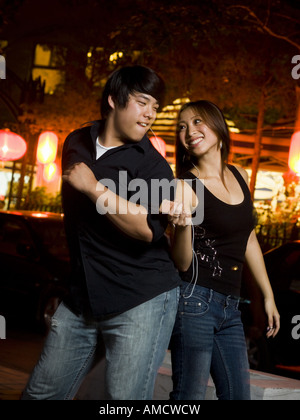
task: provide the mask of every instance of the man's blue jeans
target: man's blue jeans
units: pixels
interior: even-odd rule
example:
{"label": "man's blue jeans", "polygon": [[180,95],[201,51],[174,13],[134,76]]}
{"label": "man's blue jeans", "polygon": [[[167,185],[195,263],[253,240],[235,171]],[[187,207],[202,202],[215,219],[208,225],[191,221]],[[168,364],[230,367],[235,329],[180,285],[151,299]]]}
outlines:
{"label": "man's blue jeans", "polygon": [[101,331],[105,343],[106,351],[106,399],[121,400],[151,400],[153,393],[157,371],[163,361],[170,338],[175,319],[178,303],[179,289],[175,288],[152,299],[124,313],[100,321],[88,320],[71,312],[63,303],[59,306],[52,320],[52,325],[39,360],[33,371],[28,383],[23,393],[22,399],[63,400],[73,399],[82,381],[93,363],[99,335]]}
{"label": "man's blue jeans", "polygon": [[196,285],[191,297],[191,285],[182,281],[178,312],[171,342],[171,350],[174,386],[171,395],[171,399],[178,400],[204,400],[210,372],[216,388],[217,398],[225,400],[250,400],[250,389],[249,370],[246,345],[240,313],[238,309],[239,299],[221,294],[209,289]]}

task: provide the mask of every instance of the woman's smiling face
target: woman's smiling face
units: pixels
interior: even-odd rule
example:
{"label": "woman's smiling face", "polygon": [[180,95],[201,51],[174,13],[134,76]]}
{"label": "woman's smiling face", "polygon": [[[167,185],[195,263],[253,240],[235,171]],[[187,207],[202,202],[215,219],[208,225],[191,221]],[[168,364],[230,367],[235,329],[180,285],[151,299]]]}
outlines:
{"label": "woman's smiling face", "polygon": [[193,108],[189,107],[181,112],[178,125],[179,137],[181,143],[188,151],[192,155],[196,157],[214,151],[219,151],[219,141],[216,135],[207,125],[197,113]]}

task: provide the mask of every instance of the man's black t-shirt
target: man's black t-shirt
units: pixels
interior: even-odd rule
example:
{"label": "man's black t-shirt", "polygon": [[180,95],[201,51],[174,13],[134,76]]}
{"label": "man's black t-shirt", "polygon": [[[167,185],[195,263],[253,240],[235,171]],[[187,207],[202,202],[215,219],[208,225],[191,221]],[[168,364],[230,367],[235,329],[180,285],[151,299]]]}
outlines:
{"label": "man's black t-shirt", "polygon": [[[146,136],[139,142],[126,144],[109,150],[96,160],[96,140],[99,134],[102,122],[97,121],[90,127],[86,127],[76,130],[67,137],[63,148],[62,165],[63,171],[75,163],[83,162],[89,166],[96,178],[123,198],[130,199],[148,208],[148,223],[153,233],[153,241],[149,243],[133,239],[122,232],[110,222],[106,216],[99,214],[94,203],[86,196],[75,189],[65,182],[62,187],[62,193],[66,230],[70,251],[72,270],[70,281],[70,295],[65,302],[76,312],[91,312],[95,318],[121,313],[177,286],[181,280],[169,254],[167,239],[164,234],[167,223],[166,217],[158,214],[158,208],[163,198],[173,199],[174,191],[166,187],[173,178],[173,174],[167,162],[157,151]],[[165,186],[157,197],[157,183],[164,180]]]}

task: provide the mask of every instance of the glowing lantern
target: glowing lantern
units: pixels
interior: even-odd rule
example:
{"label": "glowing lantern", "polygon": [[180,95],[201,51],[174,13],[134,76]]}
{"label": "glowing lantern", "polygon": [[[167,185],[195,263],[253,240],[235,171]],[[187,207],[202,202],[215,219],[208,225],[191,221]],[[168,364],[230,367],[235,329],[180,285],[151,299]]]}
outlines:
{"label": "glowing lantern", "polygon": [[54,180],[56,178],[58,170],[57,165],[54,163],[50,163],[46,165],[45,164],[43,171],[43,177],[46,182],[50,182]]}
{"label": "glowing lantern", "polygon": [[3,129],[5,130],[0,130],[0,161],[12,161],[17,160],[24,156],[27,149],[27,145],[24,139],[20,136],[14,133],[7,129]]}
{"label": "glowing lantern", "polygon": [[300,175],[300,131],[298,131],[293,134],[291,141],[289,152],[289,157],[288,164],[291,170],[297,174],[298,175]]}
{"label": "glowing lantern", "polygon": [[37,151],[37,160],[42,164],[47,164],[51,163],[55,160],[57,151],[58,139],[58,138],[55,133],[47,131],[47,132],[42,133],[39,137]]}
{"label": "glowing lantern", "polygon": [[154,137],[150,137],[149,139],[154,147],[156,148],[163,157],[166,157],[166,144],[164,140],[159,137],[155,136]]}

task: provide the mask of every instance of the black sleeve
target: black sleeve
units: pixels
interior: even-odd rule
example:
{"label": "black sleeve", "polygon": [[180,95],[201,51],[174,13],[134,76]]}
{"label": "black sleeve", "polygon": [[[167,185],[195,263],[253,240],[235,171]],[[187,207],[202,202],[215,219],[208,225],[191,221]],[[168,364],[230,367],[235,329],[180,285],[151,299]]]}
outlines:
{"label": "black sleeve", "polygon": [[173,201],[175,196],[175,182],[173,173],[167,161],[159,154],[153,153],[153,155],[146,157],[144,163],[139,172],[139,176],[145,180],[147,184],[147,194],[144,195],[146,201],[139,203],[148,209],[147,221],[153,235],[153,241],[159,240],[163,235],[168,225],[167,216],[159,213],[159,208],[163,200],[165,199]]}

